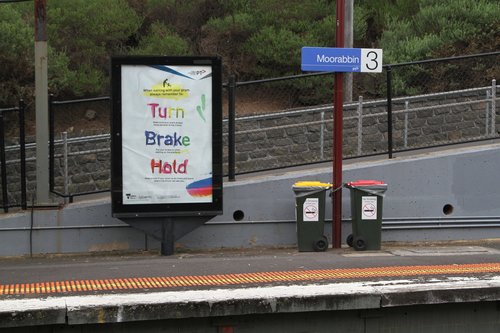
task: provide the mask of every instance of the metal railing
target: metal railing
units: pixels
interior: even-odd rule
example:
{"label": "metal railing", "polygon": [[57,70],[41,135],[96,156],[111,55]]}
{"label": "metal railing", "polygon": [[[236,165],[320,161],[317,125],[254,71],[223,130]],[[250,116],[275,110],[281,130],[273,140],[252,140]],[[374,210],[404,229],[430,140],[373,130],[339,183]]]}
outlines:
{"label": "metal railing", "polygon": [[[497,138],[495,122],[490,120],[495,118],[496,102],[498,98],[494,96],[497,89],[496,80],[492,80],[492,86],[416,96],[395,98],[393,102],[398,105],[393,112],[394,116],[402,119],[387,120],[386,100],[365,101],[361,96],[357,103],[345,104],[344,108],[350,108],[352,111],[344,113],[344,123],[352,121],[356,130],[356,139],[354,143],[357,149],[352,149],[344,155],[344,158],[351,158],[386,154],[391,158],[393,153],[430,147]],[[475,132],[471,134],[463,133],[461,138],[446,137],[433,139],[432,142],[409,142],[411,131],[416,129],[409,125],[415,121],[409,119],[412,115],[417,119],[422,112],[437,110],[442,114],[453,116],[456,112],[456,107],[481,108],[481,111],[467,111],[464,117],[479,117],[483,116],[484,120],[478,118],[473,124]],[[306,112],[319,114],[318,120],[307,121],[290,124],[273,124],[267,127],[259,126],[254,126],[250,129],[239,130],[235,132],[236,137],[256,133],[260,134],[275,131],[279,129],[302,128],[316,126],[320,131],[319,150],[316,159],[310,158],[306,163],[329,161],[328,151],[324,149],[330,144],[323,139],[332,133],[326,133],[326,128],[330,124],[332,109],[332,104],[298,110],[291,110],[274,114],[245,117],[237,119],[241,126],[243,121],[251,124],[269,122],[271,119],[302,114]],[[364,130],[387,124],[391,122],[391,127],[398,125],[400,138],[397,146],[389,145],[389,140],[384,140],[385,146],[379,139],[376,152],[364,150],[366,138],[362,135]],[[474,94],[474,98],[468,96],[465,101],[454,102],[445,100],[461,94],[468,95]],[[443,99],[438,103],[428,106],[418,106],[428,99]],[[439,119],[444,117],[439,115],[428,120],[429,124]],[[431,128],[425,124],[420,126],[419,130]],[[238,173],[252,172],[257,170],[243,170]],[[395,136],[388,128],[388,136]],[[276,165],[276,169],[288,165]],[[374,120],[365,126],[370,119]],[[479,124],[480,120],[484,124]]]}
{"label": "metal railing", "polygon": [[[27,197],[26,174],[26,167],[25,126],[25,104],[23,100],[19,100],[18,107],[0,109],[0,169],[2,185],[2,209],[7,213],[9,208],[14,207],[20,207],[23,209],[27,209]],[[21,198],[19,203],[10,203],[8,192],[7,173],[6,151],[5,138],[5,132],[4,113],[15,113],[17,112],[18,116],[19,136],[19,150],[20,158],[19,156],[20,172],[20,186]]]}
{"label": "metal railing", "polygon": [[[62,139],[57,142],[63,146],[63,153],[57,156],[56,156],[55,151],[56,142],[55,139],[55,125],[56,113],[55,109],[57,106],[82,104],[92,102],[110,101],[110,97],[102,97],[62,101],[55,101],[53,96],[51,95],[49,99],[49,186],[50,192],[64,198],[68,198],[69,202],[73,202],[73,197],[106,192],[110,189],[105,189],[75,193],[69,193],[68,182],[68,173],[69,169],[68,164],[68,157],[72,155],[82,155],[88,153],[97,153],[105,151],[109,151],[109,149],[105,150],[80,151],[76,153],[70,153],[68,149],[68,143],[86,142],[105,139],[103,140],[110,140],[109,134],[68,140],[67,132],[62,132]],[[55,158],[58,157],[63,157],[64,173],[64,193],[60,192],[55,189]]]}
{"label": "metal railing", "polygon": [[[386,75],[367,74],[363,76],[355,76],[354,94],[360,96],[357,101],[345,103],[344,124],[350,124],[355,135],[344,158],[385,154],[391,159],[396,152],[457,143],[498,138],[497,127],[498,87],[494,78],[482,78],[481,69],[500,67],[500,51],[486,54],[432,60],[383,66]],[[224,137],[227,145],[225,174],[229,180],[234,180],[238,174],[327,161],[331,161],[331,132],[333,75],[329,73],[316,73],[238,83],[233,75],[224,85],[225,93],[224,113],[226,112]],[[60,139],[56,139],[56,123],[63,112],[72,112],[64,108],[76,106],[83,107],[89,103],[97,103],[109,110],[109,97],[59,101],[51,96],[49,103],[50,136],[49,143],[50,191],[56,195],[72,201],[73,197],[109,191],[109,187],[79,191],[71,188],[71,170],[69,159],[88,154],[109,154],[109,134],[92,135],[81,138],[70,138],[64,130]],[[24,145],[24,119],[24,103],[17,108],[0,109],[0,115],[6,112],[19,111],[20,125],[23,131],[19,139],[20,145],[6,148],[0,134],[0,158],[2,178],[2,192],[4,212],[10,207],[19,206],[26,208],[26,160],[26,149],[34,148],[34,144]],[[295,153],[295,161],[270,160],[272,165],[249,163],[250,167],[244,166],[238,148],[245,146],[244,137],[276,135],[277,130],[292,136],[295,130],[298,136],[291,138],[300,142],[305,135],[315,139],[309,145],[318,153],[302,159],[305,154]],[[482,108],[474,113],[482,115],[471,123],[474,129],[470,134],[459,137],[451,136],[426,142],[419,142],[413,138],[420,115],[437,110],[451,119],[457,107]],[[22,197],[18,205],[10,205],[7,182],[6,167],[11,162],[3,160],[6,151],[16,150],[20,151]],[[473,68],[479,68],[479,72],[463,73],[459,77],[435,79],[434,71],[440,75],[449,67],[450,72],[463,61],[474,62]],[[71,147],[100,141],[103,147],[89,148],[79,148],[74,151]],[[475,95],[462,100],[447,100],[458,93]],[[60,165],[60,181],[56,184],[56,159]],[[303,120],[294,123],[289,119],[305,115]],[[426,100],[439,100],[435,105],[426,105]],[[417,130],[430,129],[430,125],[426,123]],[[376,126],[381,133],[370,134]],[[3,135],[2,125],[0,117],[0,130]],[[433,120],[440,119],[438,114]]]}

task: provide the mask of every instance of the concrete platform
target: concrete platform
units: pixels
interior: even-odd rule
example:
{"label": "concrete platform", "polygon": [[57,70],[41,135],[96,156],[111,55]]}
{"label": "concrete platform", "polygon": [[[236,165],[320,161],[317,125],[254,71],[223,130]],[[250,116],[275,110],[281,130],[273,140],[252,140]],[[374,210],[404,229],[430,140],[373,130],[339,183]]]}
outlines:
{"label": "concrete platform", "polygon": [[[419,306],[463,304],[497,304],[500,300],[500,239],[470,242],[426,243],[385,243],[381,251],[357,252],[347,247],[320,253],[300,252],[292,248],[268,249],[252,249],[178,254],[167,258],[153,253],[120,254],[105,256],[59,256],[28,258],[0,258],[0,328],[48,328],[63,332],[75,325],[107,325],[172,320],[181,326],[181,321],[210,318],[223,323],[215,327],[234,327],[238,322],[239,332],[244,327],[239,320],[248,316],[317,313],[344,311],[368,311]],[[70,286],[70,282],[85,283],[90,287],[72,290],[60,286]],[[54,286],[42,292],[28,287],[38,285]],[[161,284],[161,279],[172,282]]]}

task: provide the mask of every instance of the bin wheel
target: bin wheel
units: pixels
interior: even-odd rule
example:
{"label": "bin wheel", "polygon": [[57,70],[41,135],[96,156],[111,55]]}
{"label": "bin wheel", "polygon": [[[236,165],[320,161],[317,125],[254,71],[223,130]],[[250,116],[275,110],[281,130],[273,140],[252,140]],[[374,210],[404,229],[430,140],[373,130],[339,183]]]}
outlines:
{"label": "bin wheel", "polygon": [[366,250],[366,243],[364,239],[365,238],[359,237],[355,237],[353,241],[353,246],[355,250],[362,251]]}
{"label": "bin wheel", "polygon": [[314,251],[319,252],[323,252],[327,250],[328,246],[328,241],[327,237],[323,235],[313,243],[313,247]]}
{"label": "bin wheel", "polygon": [[353,243],[354,239],[353,234],[349,234],[346,240],[346,242],[349,247],[353,247]]}

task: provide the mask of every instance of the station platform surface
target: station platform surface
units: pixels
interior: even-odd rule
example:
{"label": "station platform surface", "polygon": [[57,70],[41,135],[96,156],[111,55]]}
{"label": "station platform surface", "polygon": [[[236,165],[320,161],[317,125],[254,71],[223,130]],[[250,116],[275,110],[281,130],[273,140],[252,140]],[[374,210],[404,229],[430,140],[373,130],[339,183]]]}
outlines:
{"label": "station platform surface", "polygon": [[325,252],[298,252],[296,248],[222,250],[199,253],[180,253],[170,256],[161,256],[156,253],[124,253],[109,255],[73,255],[26,258],[0,258],[0,328],[36,325],[107,323],[147,320],[294,312],[364,309],[430,304],[469,302],[500,301],[500,238],[476,241],[436,243],[388,244],[384,243],[380,251],[355,251],[351,248],[329,249]]}

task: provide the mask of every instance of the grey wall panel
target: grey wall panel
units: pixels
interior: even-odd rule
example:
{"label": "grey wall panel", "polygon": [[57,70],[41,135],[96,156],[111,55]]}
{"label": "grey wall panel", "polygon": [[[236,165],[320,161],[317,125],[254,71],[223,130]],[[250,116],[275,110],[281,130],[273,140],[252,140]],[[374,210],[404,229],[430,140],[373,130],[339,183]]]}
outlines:
{"label": "grey wall panel", "polygon": [[[372,179],[382,180],[388,183],[388,190],[384,198],[383,241],[443,240],[500,237],[500,179],[497,175],[500,163],[500,143],[484,146],[444,151],[370,162],[345,162],[343,180]],[[270,174],[240,177],[237,181],[224,183],[224,209],[223,213],[177,241],[177,247],[187,249],[268,246],[292,246],[296,243],[295,214],[295,201],[292,186],[297,180],[316,180],[331,183],[331,165],[323,167],[314,167],[293,171],[283,169]],[[103,199],[70,204],[59,210],[33,210],[33,253],[73,252],[156,249],[160,244],[112,216],[109,197]],[[0,217],[0,255],[25,255],[29,253],[29,232],[31,220],[31,210],[15,214],[6,214]],[[349,189],[343,189],[343,240],[350,231],[350,210]],[[325,234],[331,238],[331,201],[327,196]],[[451,209],[445,213],[442,208],[446,205],[451,205]]]}

